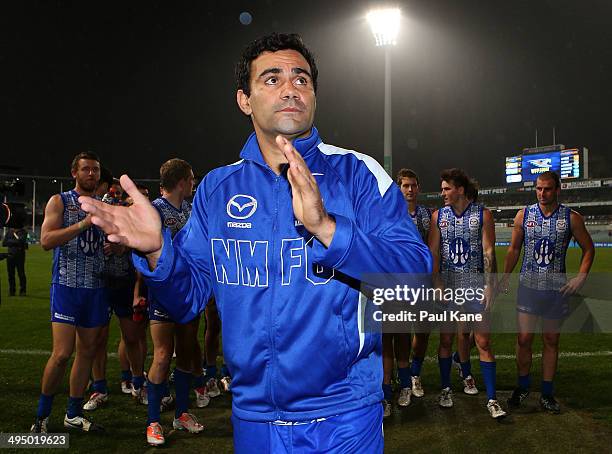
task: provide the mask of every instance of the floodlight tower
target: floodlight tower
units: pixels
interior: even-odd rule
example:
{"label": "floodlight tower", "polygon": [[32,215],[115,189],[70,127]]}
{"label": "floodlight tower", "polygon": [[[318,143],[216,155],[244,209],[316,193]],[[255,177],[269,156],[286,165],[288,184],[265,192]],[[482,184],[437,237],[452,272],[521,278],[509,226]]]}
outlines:
{"label": "floodlight tower", "polygon": [[391,56],[390,52],[391,46],[396,45],[396,39],[399,31],[401,14],[399,8],[389,8],[385,9],[378,9],[370,11],[366,17],[376,41],[376,47],[384,47],[385,55],[385,86],[384,109],[384,167],[388,174],[393,177],[392,172],[392,120],[391,97]]}

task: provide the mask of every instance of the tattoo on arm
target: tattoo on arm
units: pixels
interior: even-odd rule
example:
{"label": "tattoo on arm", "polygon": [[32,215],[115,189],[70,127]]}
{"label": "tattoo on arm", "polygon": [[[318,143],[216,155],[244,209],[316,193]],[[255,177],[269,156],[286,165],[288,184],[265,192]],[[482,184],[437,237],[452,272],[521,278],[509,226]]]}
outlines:
{"label": "tattoo on arm", "polygon": [[497,265],[495,253],[495,249],[490,252],[485,252],[483,259],[484,265],[484,271],[487,278],[488,283],[493,284],[495,280],[495,275],[497,272]]}

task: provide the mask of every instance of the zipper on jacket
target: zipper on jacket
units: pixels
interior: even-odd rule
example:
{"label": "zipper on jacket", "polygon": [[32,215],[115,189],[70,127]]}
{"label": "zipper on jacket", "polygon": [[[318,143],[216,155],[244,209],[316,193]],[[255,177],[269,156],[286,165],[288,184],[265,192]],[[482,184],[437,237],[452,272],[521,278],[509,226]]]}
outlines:
{"label": "zipper on jacket", "polygon": [[[276,353],[274,337],[275,335],[273,309],[275,299],[276,287],[278,276],[278,263],[272,259],[272,263],[276,264],[271,280],[272,288],[270,301],[268,308],[269,329],[268,331],[270,346],[271,357],[270,361],[269,380],[270,397],[275,413],[275,419],[280,419],[280,414],[276,402],[274,392],[274,384],[276,364]],[[272,257],[276,257],[276,250],[278,229],[279,203],[279,189],[281,176],[274,174],[274,212],[272,228]]]}

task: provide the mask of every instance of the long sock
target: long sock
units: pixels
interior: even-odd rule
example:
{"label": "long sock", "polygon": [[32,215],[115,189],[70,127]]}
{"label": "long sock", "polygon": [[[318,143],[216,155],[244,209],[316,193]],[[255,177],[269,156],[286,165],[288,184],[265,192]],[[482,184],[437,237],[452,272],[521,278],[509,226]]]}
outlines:
{"label": "long sock", "polygon": [[206,378],[204,374],[201,374],[197,376],[193,375],[193,387],[194,389],[201,388],[206,385]]}
{"label": "long sock", "polygon": [[[162,383],[163,387],[163,390],[162,397],[166,397],[170,396],[170,391],[169,384],[168,380],[166,380]],[[175,371],[176,373],[176,370]]]}
{"label": "long sock", "polygon": [[488,400],[496,399],[496,362],[486,362],[481,360],[480,363],[481,372],[485,384]]}
{"label": "long sock", "polygon": [[132,379],[132,385],[135,390],[141,389],[144,383],[144,376],[133,376]]}
{"label": "long sock", "polygon": [[529,390],[531,382],[531,379],[529,374],[523,376],[519,375],[518,380],[518,387],[525,390]]}
{"label": "long sock", "polygon": [[452,357],[444,358],[438,357],[439,367],[440,371],[441,385],[442,389],[446,388],[450,388],[451,385],[450,380],[450,376],[452,365]]}
{"label": "long sock", "polygon": [[462,374],[463,378],[466,378],[472,374],[471,369],[471,362],[468,358],[468,361],[460,363]]}
{"label": "long sock", "polygon": [[52,405],[54,397],[53,395],[46,395],[41,393],[39,399],[37,411],[37,417],[42,419],[48,417],[50,414],[52,409]]}
{"label": "long sock", "polygon": [[225,376],[229,377],[230,375],[229,369],[228,369],[226,364],[224,363],[223,362],[221,369],[221,374],[224,378]]}
{"label": "long sock", "polygon": [[101,379],[103,380],[94,381],[93,386],[93,391],[96,392],[103,394],[107,394],[108,392],[106,379]]}
{"label": "long sock", "polygon": [[541,385],[541,394],[545,396],[552,396],[553,394],[553,381],[546,381],[542,380]]}
{"label": "long sock", "polygon": [[175,407],[175,417],[178,418],[184,413],[188,411],[189,405],[189,395],[191,388],[191,384],[192,374],[181,370],[177,368],[174,375],[175,379],[175,390],[176,394]]}
{"label": "long sock", "polygon": [[155,384],[147,380],[148,415],[147,426],[153,422],[160,422],[160,410],[161,400],[163,396],[165,387],[163,383],[159,384]]}
{"label": "long sock", "polygon": [[420,376],[421,372],[422,366],[424,359],[423,357],[419,357],[413,356],[410,371],[411,376]]}
{"label": "long sock", "polygon": [[67,413],[68,418],[73,418],[77,416],[83,416],[83,397],[74,397],[70,396],[68,400]]}
{"label": "long sock", "polygon": [[398,374],[401,388],[411,388],[410,368],[406,367],[404,368],[398,368]]}
{"label": "long sock", "polygon": [[384,399],[388,401],[390,401],[392,398],[392,389],[390,384],[383,384],[382,387],[384,395]]}
{"label": "long sock", "polygon": [[122,370],[121,373],[121,381],[132,381],[132,374],[131,370]]}
{"label": "long sock", "polygon": [[217,374],[217,369],[216,365],[207,365],[205,369],[206,375],[206,380],[208,380],[212,378],[216,378]]}

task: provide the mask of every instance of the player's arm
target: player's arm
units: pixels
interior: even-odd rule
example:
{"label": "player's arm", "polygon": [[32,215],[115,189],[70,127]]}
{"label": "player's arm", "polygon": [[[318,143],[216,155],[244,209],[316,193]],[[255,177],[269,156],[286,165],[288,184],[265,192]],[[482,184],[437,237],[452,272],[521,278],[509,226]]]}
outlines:
{"label": "player's arm", "polygon": [[582,216],[578,213],[572,210],[570,214],[570,226],[572,234],[582,250],[582,255],[578,275],[566,283],[560,290],[565,294],[572,294],[578,291],[584,284],[593,262],[595,254],[595,248],[591,237],[585,226]]}
{"label": "player's arm", "polygon": [[486,296],[486,300],[485,304],[488,306],[492,303],[492,299],[497,287],[497,266],[495,248],[495,223],[491,211],[485,208],[483,211],[483,226],[482,230],[483,242],[483,261],[485,277],[487,288],[485,292]]}
{"label": "player's arm", "polygon": [[80,222],[67,227],[62,227],[63,223],[63,215],[64,205],[60,195],[57,194],[51,197],[45,208],[44,220],[41,229],[41,245],[45,251],[65,244],[77,236],[83,231],[92,226],[90,215]]}
{"label": "player's arm", "polygon": [[135,275],[136,275],[133,293],[133,308],[137,310],[145,307],[146,303],[146,299],[144,290],[145,288],[144,279],[141,273],[135,270]]}
{"label": "player's arm", "polygon": [[506,293],[508,292],[510,276],[516,266],[519,259],[524,238],[523,222],[524,218],[524,209],[520,209],[516,214],[513,223],[513,228],[511,236],[511,241],[504,262],[504,275],[500,284],[500,291]]}
{"label": "player's arm", "polygon": [[432,215],[428,235],[428,245],[432,258],[432,277],[434,288],[443,288],[443,284],[439,273],[440,267],[440,231],[438,227],[438,219],[439,211],[435,210]]}
{"label": "player's arm", "polygon": [[144,290],[146,286],[145,287],[144,279],[141,273],[137,271],[135,272],[136,276],[133,294],[134,300],[136,300],[140,298],[145,296],[145,294]]}

